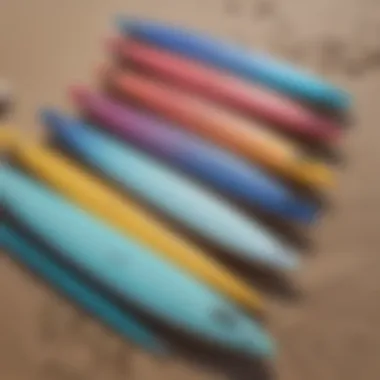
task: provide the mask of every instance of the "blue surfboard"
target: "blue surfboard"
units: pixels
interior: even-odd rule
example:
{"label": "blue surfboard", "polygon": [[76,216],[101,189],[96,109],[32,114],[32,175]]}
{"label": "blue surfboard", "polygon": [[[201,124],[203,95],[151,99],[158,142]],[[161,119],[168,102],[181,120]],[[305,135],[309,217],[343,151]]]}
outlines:
{"label": "blue surfboard", "polygon": [[246,217],[235,208],[224,202],[221,197],[209,192],[189,179],[126,143],[122,143],[80,121],[53,110],[46,110],[42,115],[42,119],[56,138],[86,162],[98,169],[122,186],[138,195],[173,218],[189,227],[194,231],[249,262],[255,262],[268,267],[283,269],[294,268],[297,264],[297,257],[294,253],[254,219]]}
{"label": "blue surfboard", "polygon": [[262,53],[247,50],[231,43],[219,40],[194,31],[154,21],[124,17],[119,17],[116,21],[122,33],[185,56],[228,71],[281,92],[297,98],[331,108],[340,109],[347,109],[350,105],[351,99],[346,92],[305,71],[297,69],[286,63],[277,61]]}

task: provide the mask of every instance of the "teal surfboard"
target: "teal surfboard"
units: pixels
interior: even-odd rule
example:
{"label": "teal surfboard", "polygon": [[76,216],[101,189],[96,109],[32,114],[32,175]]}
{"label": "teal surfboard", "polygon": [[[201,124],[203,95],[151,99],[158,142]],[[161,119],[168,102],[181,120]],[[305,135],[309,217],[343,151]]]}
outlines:
{"label": "teal surfboard", "polygon": [[168,262],[161,259],[144,247],[126,236],[109,227],[100,220],[94,218],[48,189],[9,166],[4,166],[2,170],[3,188],[3,206],[12,216],[57,251],[62,253],[62,258],[71,264],[83,270],[116,294],[146,311],[178,328],[209,341],[244,353],[267,357],[273,355],[273,344],[268,335],[258,323],[239,310],[236,306]]}
{"label": "teal surfboard", "polygon": [[5,249],[10,257],[20,262],[47,281],[51,285],[80,306],[83,309],[99,319],[124,337],[151,351],[159,353],[167,352],[166,345],[138,321],[135,317],[108,300],[102,295],[96,292],[91,286],[57,263],[52,256],[37,244],[30,239],[21,234],[9,225],[0,226],[0,237],[1,247]]}

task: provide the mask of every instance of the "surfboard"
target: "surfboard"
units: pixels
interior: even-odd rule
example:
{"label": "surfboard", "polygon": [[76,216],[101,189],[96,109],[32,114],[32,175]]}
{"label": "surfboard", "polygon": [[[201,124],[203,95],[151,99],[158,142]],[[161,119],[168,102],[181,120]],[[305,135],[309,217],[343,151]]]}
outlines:
{"label": "surfboard", "polygon": [[242,312],[228,300],[199,282],[185,272],[158,256],[142,245],[127,237],[50,190],[16,170],[8,166],[2,169],[5,182],[3,193],[3,206],[13,217],[59,252],[63,259],[80,268],[120,296],[179,328],[198,335],[204,339],[241,351],[261,356],[270,356],[273,350],[271,340],[261,326]]}

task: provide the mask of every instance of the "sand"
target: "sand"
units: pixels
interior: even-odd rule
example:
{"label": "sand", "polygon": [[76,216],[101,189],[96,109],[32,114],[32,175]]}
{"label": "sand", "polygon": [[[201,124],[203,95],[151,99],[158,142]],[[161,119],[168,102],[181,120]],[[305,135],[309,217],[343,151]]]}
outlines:
{"label": "sand", "polygon": [[[291,275],[291,283],[303,293],[296,299],[269,295],[269,327],[279,343],[279,354],[273,366],[273,378],[284,380],[376,380],[380,378],[380,190],[379,170],[380,156],[378,147],[380,111],[380,2],[367,0],[250,0],[132,0],[128,1],[70,0],[65,2],[54,0],[1,0],[0,10],[0,76],[11,83],[17,101],[13,120],[16,125],[35,130],[38,126],[35,116],[38,106],[49,104],[69,107],[65,93],[68,84],[79,82],[94,82],[95,67],[104,60],[103,38],[112,32],[112,16],[121,12],[171,21],[198,28],[283,57],[317,72],[346,88],[355,95],[354,128],[350,129],[341,146],[347,161],[338,170],[338,185],[329,195],[333,207],[317,224],[312,232],[313,248],[310,254],[305,253],[301,270]],[[226,363],[202,364],[185,355],[159,360],[125,342],[90,318],[86,316],[14,264],[6,255],[0,255],[0,378],[5,380],[116,379],[146,380],[155,379],[258,379],[256,366]]]}

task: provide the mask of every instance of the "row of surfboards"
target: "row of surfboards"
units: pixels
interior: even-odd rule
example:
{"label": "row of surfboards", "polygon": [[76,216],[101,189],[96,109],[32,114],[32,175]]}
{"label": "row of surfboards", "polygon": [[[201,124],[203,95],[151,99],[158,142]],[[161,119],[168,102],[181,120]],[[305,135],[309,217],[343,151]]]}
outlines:
{"label": "row of surfboards", "polygon": [[[81,305],[125,336],[148,349],[164,352],[170,349],[162,336],[157,335],[124,307],[123,302],[130,303],[177,328],[232,350],[267,358],[274,355],[274,342],[258,319],[265,309],[260,293],[188,238],[175,231],[159,216],[136,201],[135,196],[181,225],[249,264],[276,270],[290,270],[297,267],[299,260],[295,248],[281,240],[252,215],[248,216],[230,202],[226,202],[224,195],[235,198],[286,221],[310,224],[320,211],[314,202],[295,193],[280,178],[286,177],[302,185],[325,189],[332,182],[333,174],[324,162],[305,153],[300,146],[280,131],[330,143],[340,137],[341,128],[333,118],[317,112],[307,104],[343,111],[349,107],[349,95],[309,75],[301,73],[261,55],[248,53],[230,44],[223,43],[193,32],[146,20],[122,19],[119,23],[120,36],[106,44],[120,65],[100,70],[101,81],[107,85],[107,93],[80,86],[71,89],[70,96],[81,117],[75,117],[54,108],[43,109],[39,118],[55,142],[52,146],[35,141],[6,128],[0,129],[0,146],[7,151],[7,158],[1,169],[1,201],[7,220],[1,227],[1,244],[11,256],[22,262]],[[273,123],[274,129],[264,128],[242,114]],[[106,293],[116,294],[121,303],[114,303]]]}

